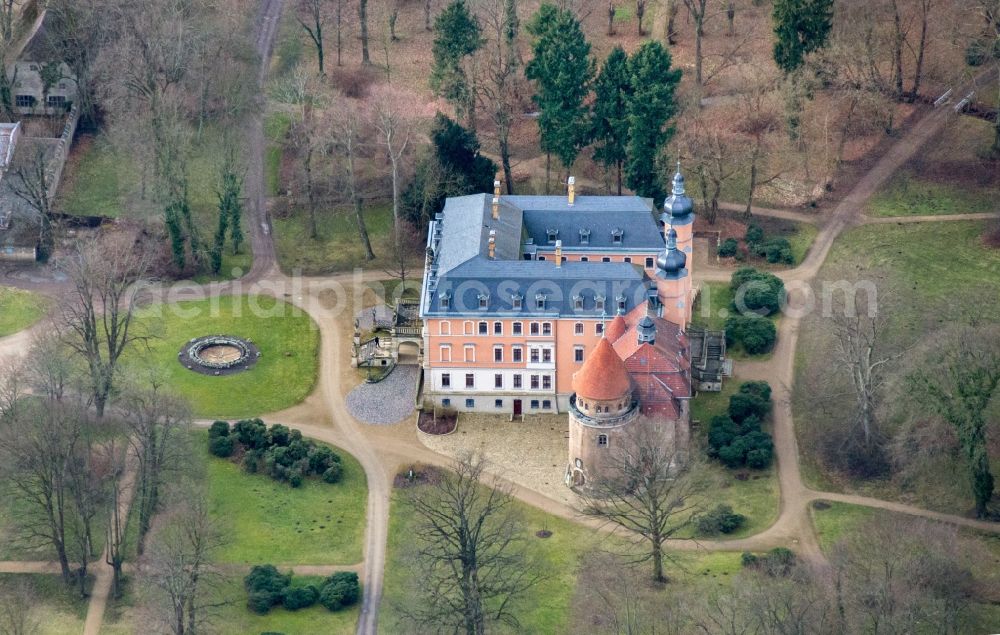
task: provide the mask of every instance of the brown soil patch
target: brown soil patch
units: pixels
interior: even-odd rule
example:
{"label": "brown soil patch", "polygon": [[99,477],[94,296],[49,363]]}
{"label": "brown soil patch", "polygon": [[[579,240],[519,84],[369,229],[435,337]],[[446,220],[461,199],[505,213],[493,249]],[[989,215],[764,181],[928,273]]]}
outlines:
{"label": "brown soil patch", "polygon": [[393,487],[397,489],[403,489],[423,485],[432,485],[440,482],[444,473],[438,467],[421,464],[414,464],[406,467],[401,468],[394,478],[393,483]]}
{"label": "brown soil patch", "polygon": [[417,424],[419,430],[427,434],[434,435],[440,435],[449,434],[455,430],[458,418],[457,414],[449,414],[439,415],[435,417],[433,413],[427,412],[421,412]]}

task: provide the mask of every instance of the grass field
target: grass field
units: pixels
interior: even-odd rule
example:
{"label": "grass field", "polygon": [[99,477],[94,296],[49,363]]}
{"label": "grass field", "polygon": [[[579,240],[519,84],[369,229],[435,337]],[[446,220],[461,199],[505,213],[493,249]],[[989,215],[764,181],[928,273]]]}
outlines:
{"label": "grass field", "polygon": [[[524,538],[527,542],[530,557],[537,558],[546,578],[513,608],[521,624],[519,629],[500,628],[498,632],[544,633],[566,633],[569,617],[570,603],[575,589],[580,558],[598,545],[601,536],[582,526],[556,517],[516,501],[513,505],[523,518],[525,527]],[[395,633],[418,633],[416,627],[406,621],[400,610],[414,605],[419,600],[416,593],[416,566],[407,558],[414,553],[412,534],[416,520],[404,497],[396,493],[392,501],[384,593],[380,618],[381,631]],[[553,532],[550,537],[543,539],[535,536],[535,532],[543,529]]]}
{"label": "grass field", "polygon": [[[840,236],[820,274],[820,281],[867,280],[877,284],[879,310],[888,317],[884,340],[903,352],[950,324],[970,325],[994,320],[1000,305],[1000,251],[983,247],[980,237],[986,225],[977,221],[926,224],[872,225],[853,229]],[[817,311],[803,320],[796,358],[796,394],[793,402],[803,460],[803,473],[810,486],[856,492],[883,498],[901,499],[924,507],[954,513],[966,513],[972,504],[963,466],[947,456],[912,478],[854,481],[826,472],[820,464],[812,431],[830,424],[836,414],[817,407],[809,386],[815,386],[833,346],[829,325]],[[894,412],[883,420],[893,423],[899,419]],[[891,411],[903,404],[893,402]],[[900,369],[892,380],[902,375]]]}
{"label": "grass field", "polygon": [[[151,198],[153,184],[150,176],[143,177],[131,156],[125,156],[102,136],[95,137],[80,135],[56,204],[56,208],[70,214],[107,216],[112,218],[131,217],[160,221],[163,211]],[[217,191],[220,167],[224,160],[225,145],[220,131],[211,127],[206,127],[201,138],[195,140],[188,166],[188,192],[192,213],[204,239],[210,239],[216,228],[218,217],[218,204]],[[240,255],[234,255],[228,246],[224,253],[220,276],[200,276],[195,279],[199,282],[236,277],[249,270],[253,259],[247,244]],[[248,230],[244,218],[244,234]]]}
{"label": "grass field", "polygon": [[303,209],[296,209],[287,217],[274,219],[274,228],[277,253],[282,269],[287,272],[300,270],[307,275],[349,271],[356,267],[368,269],[391,269],[393,265],[393,249],[391,240],[392,224],[391,205],[382,203],[365,209],[365,221],[376,260],[366,262],[353,211],[343,208],[318,210],[318,230],[320,237],[317,241],[309,236],[307,212]]}
{"label": "grass field", "polygon": [[41,296],[30,292],[8,287],[0,287],[0,338],[27,328],[42,318],[46,313],[50,304],[48,300]]}
{"label": "grass field", "polygon": [[282,148],[281,144],[291,124],[291,116],[286,113],[278,112],[268,113],[264,123],[264,129],[267,145],[264,163],[266,192],[268,196],[274,196],[278,194],[280,182],[280,171],[282,155]]}
{"label": "grass field", "polygon": [[33,635],[62,635],[82,632],[88,604],[88,600],[80,597],[77,587],[67,587],[60,576],[43,574],[14,574],[0,573],[0,597],[4,598],[17,597],[15,593],[22,593],[30,606],[28,613],[31,630],[26,631],[10,630],[4,615],[0,615],[0,632],[17,634],[29,632]]}
{"label": "grass field", "polygon": [[[705,466],[714,484],[705,505],[709,509],[719,504],[730,504],[735,512],[745,515],[747,520],[742,528],[732,534],[715,536],[720,539],[748,536],[761,532],[772,524],[778,517],[780,493],[775,466],[762,470],[732,470],[713,460],[707,458]],[[737,392],[741,381],[734,376],[725,381],[721,392],[700,392],[691,402],[691,419],[700,423],[697,427],[692,429],[692,438],[697,446],[697,452],[704,452],[709,421],[713,416],[726,413],[729,397]],[[684,533],[682,537],[694,536],[693,528]],[[740,472],[748,477],[743,481],[735,477]]]}
{"label": "grass field", "polygon": [[868,211],[869,215],[881,217],[975,213],[999,211],[997,202],[1000,195],[1000,190],[972,189],[959,184],[932,181],[923,178],[911,171],[901,171],[891,180],[869,202]]}
{"label": "grass field", "polygon": [[210,510],[223,526],[223,531],[229,538],[216,556],[219,562],[253,565],[266,563],[327,565],[356,563],[361,561],[367,497],[367,486],[364,471],[355,458],[337,447],[344,470],[342,480],[334,485],[310,478],[299,488],[294,489],[263,474],[248,474],[231,461],[211,456],[207,450],[207,432],[199,431],[194,442],[206,465]]}
{"label": "grass field", "polygon": [[[153,372],[173,390],[190,400],[197,416],[233,418],[274,412],[298,403],[310,393],[316,380],[317,366],[318,331],[309,317],[291,305],[263,296],[227,296],[210,300],[151,306],[140,312],[137,327],[151,339],[129,352],[125,361],[126,373]],[[251,340],[259,347],[262,356],[251,370],[228,376],[206,376],[187,369],[177,361],[178,352],[190,339],[211,334],[228,334]]]}

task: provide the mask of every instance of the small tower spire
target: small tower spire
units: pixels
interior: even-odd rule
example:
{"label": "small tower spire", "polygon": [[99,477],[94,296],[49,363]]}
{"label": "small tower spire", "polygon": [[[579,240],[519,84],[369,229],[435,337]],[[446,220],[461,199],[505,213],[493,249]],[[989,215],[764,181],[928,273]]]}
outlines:
{"label": "small tower spire", "polygon": [[676,171],[672,183],[672,194],[676,196],[681,196],[685,194],[685,187],[684,178],[681,172],[681,167],[680,160],[678,160],[676,166]]}

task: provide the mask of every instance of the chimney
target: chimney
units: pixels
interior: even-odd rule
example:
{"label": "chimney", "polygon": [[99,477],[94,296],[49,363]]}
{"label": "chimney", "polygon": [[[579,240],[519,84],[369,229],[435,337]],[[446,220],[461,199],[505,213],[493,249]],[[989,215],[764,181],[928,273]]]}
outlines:
{"label": "chimney", "polygon": [[495,195],[492,200],[492,220],[499,220],[499,206],[500,200],[499,196]]}
{"label": "chimney", "polygon": [[557,267],[561,267],[562,259],[562,240],[556,240],[555,245],[555,263]]}
{"label": "chimney", "polygon": [[499,180],[494,180],[494,197],[495,199],[501,195],[501,181]]}
{"label": "chimney", "polygon": [[573,207],[575,200],[575,177],[569,175],[568,180],[568,205]]}
{"label": "chimney", "polygon": [[495,254],[496,230],[491,229],[489,233],[488,251],[488,255],[491,260],[495,259]]}

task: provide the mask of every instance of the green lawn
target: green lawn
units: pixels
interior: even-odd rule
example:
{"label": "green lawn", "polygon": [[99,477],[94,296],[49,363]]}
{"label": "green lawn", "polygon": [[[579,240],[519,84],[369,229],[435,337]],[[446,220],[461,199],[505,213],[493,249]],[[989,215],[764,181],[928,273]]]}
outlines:
{"label": "green lawn", "polygon": [[[715,484],[704,506],[711,508],[718,504],[730,504],[735,512],[742,514],[747,518],[745,525],[736,532],[726,535],[719,535],[714,538],[725,539],[753,535],[766,529],[778,518],[780,491],[777,479],[776,469],[773,465],[766,470],[733,470],[707,458],[705,466]],[[691,419],[700,423],[691,433],[698,452],[703,452],[709,422],[713,416],[726,413],[729,397],[736,393],[742,381],[734,377],[724,381],[722,392],[699,392],[691,402]],[[693,528],[681,537],[690,537],[694,534]],[[736,478],[736,474],[743,474],[747,477],[744,481]]]}
{"label": "green lawn", "polygon": [[[29,620],[36,630],[29,631],[35,635],[62,635],[82,632],[87,610],[88,600],[80,598],[77,587],[67,587],[60,576],[44,574],[14,574],[0,573],[0,598],[16,597],[15,593],[22,592],[30,607],[28,615]],[[7,632],[4,617],[0,615],[0,632]],[[8,631],[16,634],[20,631]]]}
{"label": "green lawn", "polygon": [[268,114],[264,122],[264,130],[267,143],[265,158],[265,186],[268,197],[277,195],[280,183],[280,170],[282,155],[282,144],[291,124],[291,117],[288,113],[274,112]]}
{"label": "green lawn", "polygon": [[221,562],[251,565],[267,563],[329,565],[361,562],[367,500],[367,487],[364,471],[355,458],[339,448],[333,448],[340,454],[344,471],[342,480],[336,484],[328,484],[316,479],[307,479],[302,487],[294,489],[263,474],[248,474],[232,461],[211,456],[207,450],[207,432],[199,431],[195,441],[198,451],[205,462],[211,513],[223,525],[223,531],[229,538],[216,557]]}
{"label": "green lawn", "polygon": [[[1000,251],[983,247],[980,237],[986,226],[981,222],[951,222],[945,223],[861,226],[844,233],[836,242],[819,276],[820,281],[863,280],[877,282],[879,311],[888,316],[884,340],[903,352],[952,323],[968,325],[994,320],[1000,305]],[[803,319],[796,358],[795,417],[803,460],[803,472],[809,486],[861,493],[882,498],[901,499],[916,505],[952,513],[966,513],[973,505],[963,466],[956,460],[944,455],[909,478],[860,481],[848,479],[826,472],[820,463],[813,430],[822,430],[842,414],[835,408],[820,408],[808,386],[816,386],[834,345],[828,322],[817,311]],[[903,414],[894,402],[892,411],[884,418],[892,427],[900,423]]]}
{"label": "green lawn", "polygon": [[999,189],[971,188],[958,184],[934,181],[922,178],[912,171],[901,171],[882,188],[869,202],[868,213],[873,216],[884,217],[991,212],[999,210],[997,202],[1000,194]]}
{"label": "green lawn", "polygon": [[27,328],[42,318],[46,313],[50,304],[46,298],[30,292],[8,287],[0,287],[0,338]]}
{"label": "green lawn", "polygon": [[809,506],[810,517],[818,539],[819,545],[825,554],[829,554],[832,548],[840,539],[856,530],[863,523],[878,513],[885,513],[873,508],[831,501],[815,501]]}
{"label": "green lawn", "polygon": [[[521,624],[519,629],[500,628],[498,632],[541,633],[562,633],[567,631],[571,600],[575,590],[581,557],[608,539],[585,527],[556,517],[519,502],[513,505],[524,518],[526,529],[524,538],[528,543],[530,556],[538,559],[546,578],[515,606],[514,611]],[[415,633],[419,632],[405,620],[400,609],[414,605],[418,600],[414,589],[416,569],[407,556],[412,556],[414,548],[412,534],[416,521],[403,496],[396,493],[392,500],[384,592],[380,620],[380,630],[389,633]],[[543,539],[535,536],[535,532],[543,529],[553,532],[551,536]]]}
{"label": "green lawn", "polygon": [[[257,415],[277,411],[298,403],[312,391],[317,375],[318,330],[310,318],[292,305],[264,296],[226,296],[210,300],[182,302],[145,308],[139,314],[137,328],[150,339],[129,352],[125,359],[125,371],[132,373],[153,372],[174,391],[190,400],[197,416],[232,418]],[[191,339],[211,334],[228,334],[251,340],[260,348],[261,357],[252,369],[235,375],[217,377],[200,374],[185,368],[177,360],[178,351]]]}
{"label": "green lawn", "polygon": [[[134,159],[118,150],[102,136],[82,135],[77,141],[72,162],[67,167],[67,173],[56,202],[56,207],[70,214],[107,216],[112,218],[129,217],[160,220],[163,212],[152,198],[153,183],[148,175],[144,178],[137,168]],[[225,146],[221,130],[208,126],[201,137],[194,141],[188,168],[188,191],[191,210],[205,240],[212,239],[218,220],[218,204],[217,191],[220,167],[224,161]],[[238,277],[250,269],[252,258],[247,244],[240,255],[233,255],[228,245],[224,255],[220,276],[196,276],[197,282]],[[244,234],[248,230],[244,218]]]}
{"label": "green lawn", "polygon": [[327,208],[318,210],[318,226],[319,240],[313,240],[309,235],[307,212],[303,209],[294,209],[289,216],[283,218],[275,217],[273,221],[276,247],[282,269],[287,272],[299,270],[306,274],[321,274],[334,272],[349,271],[356,267],[371,269],[389,269],[393,267],[393,250],[391,241],[392,213],[390,204],[383,203],[365,208],[365,222],[376,259],[372,261],[365,260],[353,211],[346,208]]}

